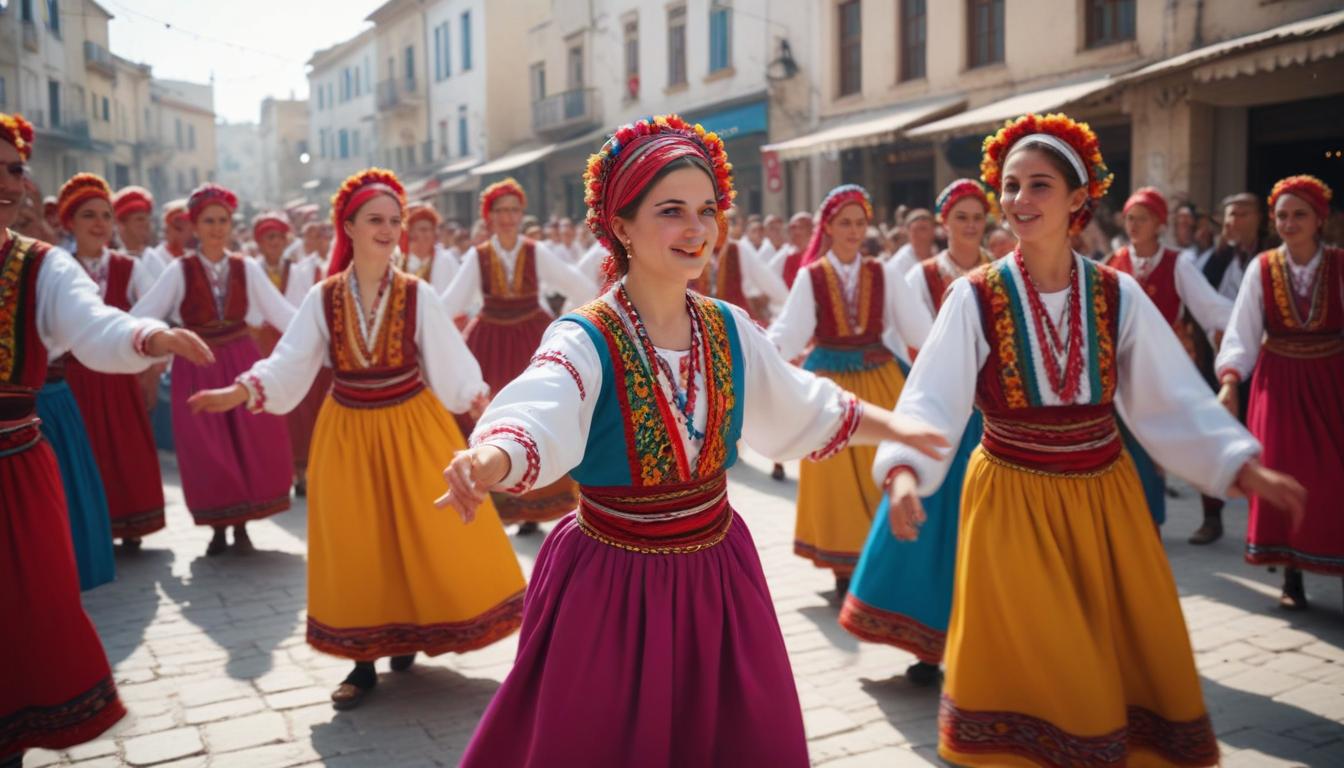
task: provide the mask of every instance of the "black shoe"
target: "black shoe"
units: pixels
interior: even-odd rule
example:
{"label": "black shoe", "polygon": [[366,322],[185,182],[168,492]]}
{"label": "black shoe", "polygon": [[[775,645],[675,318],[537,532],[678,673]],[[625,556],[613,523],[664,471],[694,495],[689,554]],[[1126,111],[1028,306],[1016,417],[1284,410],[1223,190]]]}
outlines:
{"label": "black shoe", "polygon": [[522,536],[536,534],[539,530],[539,524],[532,521],[526,521],[518,524],[517,535]]}
{"label": "black shoe", "polygon": [[1302,571],[1292,567],[1285,567],[1283,589],[1278,605],[1285,610],[1298,611],[1306,610],[1309,606],[1304,587]]}
{"label": "black shoe", "polygon": [[941,679],[941,671],[938,665],[920,661],[908,667],[905,673],[908,680],[913,684],[920,687],[930,687],[938,684]]}
{"label": "black shoe", "polygon": [[122,546],[124,552],[131,553],[139,552],[142,547],[142,539],[135,537],[122,538]]}
{"label": "black shoe", "polygon": [[1205,545],[1213,543],[1223,536],[1223,527],[1221,515],[1205,516],[1202,526],[1188,539],[1188,543],[1195,545]]}
{"label": "black shoe", "polygon": [[213,537],[206,551],[206,556],[217,556],[227,551],[228,545],[224,528],[217,528]]}
{"label": "black shoe", "polygon": [[297,479],[294,484],[294,493],[296,497],[301,498],[306,497],[306,479]]}
{"label": "black shoe", "polygon": [[416,653],[411,654],[391,657],[390,664],[391,669],[396,672],[403,672],[409,670],[414,664],[416,657]]}
{"label": "black shoe", "polygon": [[847,595],[851,580],[851,576],[841,576],[837,575],[835,578],[835,590],[839,601],[843,601]]}
{"label": "black shoe", "polygon": [[0,768],[22,768],[23,754],[24,753],[20,752],[19,753],[3,757],[0,757]]}
{"label": "black shoe", "polygon": [[771,473],[771,478],[776,481],[783,481],[785,478],[785,470],[782,464],[778,463],[775,463]]}
{"label": "black shoe", "polygon": [[1175,499],[1180,497],[1180,493],[1178,489],[1171,485],[1165,485],[1165,494],[1167,498]]}

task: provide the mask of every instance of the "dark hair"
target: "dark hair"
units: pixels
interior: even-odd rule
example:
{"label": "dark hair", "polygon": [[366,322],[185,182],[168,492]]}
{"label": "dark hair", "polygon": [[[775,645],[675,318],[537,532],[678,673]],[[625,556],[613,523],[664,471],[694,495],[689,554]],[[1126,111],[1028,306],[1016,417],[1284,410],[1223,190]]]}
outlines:
{"label": "dark hair", "polygon": [[[651,189],[660,181],[674,171],[685,168],[701,169],[709,178],[713,186],[715,177],[707,161],[698,155],[685,155],[670,162],[658,171],[643,187],[630,202],[616,212],[616,216],[627,221],[633,219]],[[629,258],[624,243],[614,236],[613,232],[611,253],[617,275],[623,276],[628,272]]]}

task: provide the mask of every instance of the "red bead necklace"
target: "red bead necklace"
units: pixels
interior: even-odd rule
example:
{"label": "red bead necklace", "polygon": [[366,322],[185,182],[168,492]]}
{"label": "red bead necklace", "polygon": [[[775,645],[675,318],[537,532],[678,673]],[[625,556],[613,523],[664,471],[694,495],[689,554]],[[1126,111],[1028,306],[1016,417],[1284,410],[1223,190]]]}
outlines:
{"label": "red bead necklace", "polygon": [[[1025,265],[1020,249],[1014,252],[1014,258],[1022,275],[1037,335],[1045,349],[1044,361],[1050,387],[1063,404],[1072,404],[1080,389],[1083,364],[1082,347],[1082,313],[1080,293],[1078,286],[1076,261],[1070,272],[1070,286],[1066,312],[1068,327],[1067,349],[1061,340],[1059,332],[1044,306],[1038,290]],[[1066,361],[1061,375],[1059,359],[1062,355]]]}
{"label": "red bead necklace", "polygon": [[678,379],[671,367],[656,351],[638,313],[630,299],[623,283],[616,292],[617,301],[630,319],[646,357],[652,363],[654,378],[661,372],[673,392],[675,405],[682,414],[688,435],[695,440],[704,440],[705,434],[694,427],[694,418],[696,402],[696,390],[695,379],[701,356],[701,337],[700,322],[693,299],[687,293],[686,302],[691,324],[691,342],[686,370],[686,386],[683,390],[679,385]]}

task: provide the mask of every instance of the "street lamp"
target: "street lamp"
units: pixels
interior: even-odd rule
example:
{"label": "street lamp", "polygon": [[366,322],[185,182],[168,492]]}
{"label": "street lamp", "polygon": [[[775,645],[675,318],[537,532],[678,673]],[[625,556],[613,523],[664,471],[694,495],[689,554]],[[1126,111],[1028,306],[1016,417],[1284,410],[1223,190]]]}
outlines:
{"label": "street lamp", "polygon": [[307,164],[310,162],[311,158],[310,154],[307,152],[302,152],[299,156],[299,160],[301,164]]}

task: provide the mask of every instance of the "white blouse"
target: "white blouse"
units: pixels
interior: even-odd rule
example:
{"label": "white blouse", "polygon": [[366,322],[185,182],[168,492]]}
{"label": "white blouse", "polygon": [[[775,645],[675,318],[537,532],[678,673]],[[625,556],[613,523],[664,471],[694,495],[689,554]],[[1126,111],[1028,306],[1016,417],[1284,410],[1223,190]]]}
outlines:
{"label": "white blouse", "polygon": [[[1261,274],[1261,259],[1255,257],[1248,265],[1233,309],[1230,322],[1215,362],[1215,369],[1220,377],[1225,372],[1236,372],[1243,382],[1249,378],[1258,358],[1265,332],[1263,280]],[[1323,249],[1319,248],[1306,265],[1297,265],[1290,256],[1286,258],[1292,290],[1299,296],[1305,296],[1311,289],[1315,274],[1323,260]]]}
{"label": "white blouse", "polygon": [[[1193,259],[1173,252],[1172,257],[1176,258],[1175,275],[1175,287],[1182,304],[1188,309],[1200,326],[1209,333],[1220,332],[1226,328],[1233,309],[1233,302],[1218,292],[1201,273]],[[1161,249],[1153,256],[1145,258],[1139,256],[1130,245],[1130,257],[1137,273],[1146,274],[1160,266],[1162,259],[1167,257],[1166,251]]]}
{"label": "white blouse", "polygon": [[[550,314],[545,297],[550,288],[577,303],[585,303],[598,294],[598,287],[571,264],[554,254],[544,243],[536,242],[534,251],[537,277],[539,283],[538,304]],[[481,298],[481,275],[477,250],[473,247],[464,255],[460,270],[438,297],[451,317],[466,313],[475,299]],[[512,252],[504,250],[496,237],[492,236],[491,244],[504,269],[506,280],[512,281],[515,266],[524,241],[520,236]]]}
{"label": "white blouse", "polygon": [[[529,368],[497,393],[473,432],[473,445],[480,443],[498,446],[510,456],[511,469],[498,486],[514,492],[528,489],[519,485],[529,467],[525,448],[513,440],[493,435],[481,441],[477,437],[505,424],[521,427],[535,442],[540,456],[530,487],[549,485],[581,463],[602,382],[602,364],[588,333],[577,323],[559,322],[551,324]],[[791,366],[743,309],[731,306],[744,358],[734,363],[743,366],[743,439],[756,451],[770,457],[784,459],[800,457],[825,447],[845,424],[852,397],[829,380]],[[696,372],[696,407],[692,418],[698,432],[704,430],[708,416],[705,371]],[[691,439],[677,411],[677,431],[691,461],[698,457],[703,440]],[[659,349],[658,353],[676,372],[685,353]],[[601,298],[619,311],[614,289]],[[670,401],[673,395],[663,375],[657,379]]]}
{"label": "white blouse", "polygon": [[[919,349],[925,342],[931,326],[931,318],[920,306],[913,290],[887,263],[882,268],[884,285],[883,330],[882,340],[901,360],[908,360],[907,345]],[[816,326],[816,301],[811,281],[801,269],[781,313],[769,327],[768,337],[786,359],[792,360],[799,356],[813,337]],[[849,265],[844,264],[829,250],[825,256],[836,269],[843,285],[852,282],[853,287],[846,286],[846,303],[853,303],[861,259],[856,259]]]}
{"label": "white blouse", "polygon": [[[1225,496],[1241,467],[1261,451],[1258,442],[1218,403],[1157,308],[1131,276],[1120,273],[1120,315],[1116,354],[1118,373],[1115,402],[1120,417],[1156,462],[1211,496]],[[973,408],[977,377],[989,354],[975,292],[966,278],[955,280],[901,394],[896,413],[921,421],[945,434],[954,444],[959,440]],[[885,443],[879,447],[872,473],[879,485],[893,466],[906,465],[915,470],[920,495],[929,495],[940,486],[953,457],[950,452],[939,462],[899,444]],[[1069,290],[1041,294],[1042,301],[1067,346],[1068,328],[1065,319]],[[1032,347],[1037,381],[1048,382],[1043,360],[1043,346],[1030,320],[1024,328]],[[1010,274],[1024,306],[1027,302],[1023,278],[1011,256],[1006,257]],[[1091,398],[1089,379],[1084,376],[1073,403],[1088,403]],[[1041,386],[1041,398],[1047,406],[1063,404],[1048,386]],[[1075,253],[1079,291],[1084,290],[1084,257]],[[1086,338],[1082,339],[1084,359],[1089,355]]]}
{"label": "white blouse", "polygon": [[292,264],[284,296],[296,308],[300,306],[311,288],[327,276],[328,263],[315,252],[302,257]]}
{"label": "white blouse", "polygon": [[[904,277],[905,281],[918,295],[927,311],[931,322],[938,314],[933,297],[930,292],[928,281],[925,277],[922,263],[917,263],[906,271]],[[969,271],[963,270],[952,261],[948,251],[944,249],[935,256],[935,261],[946,284]],[[982,250],[984,258],[988,258],[988,253]]]}
{"label": "white blouse", "polygon": [[[776,311],[787,302],[789,289],[780,274],[771,269],[765,257],[750,242],[745,236],[737,241],[744,296],[752,297],[765,295],[768,299],[771,310]],[[762,246],[772,248],[766,240]]]}
{"label": "white blouse", "polygon": [[[295,309],[279,292],[266,274],[262,266],[253,259],[243,257],[247,294],[247,310],[244,320],[248,326],[259,327],[265,323],[283,331],[295,316]],[[132,315],[170,320],[177,324],[181,323],[180,309],[186,290],[182,263],[185,259],[199,258],[208,272],[212,265],[197,253],[190,253],[172,262],[147,294],[139,298],[131,310]]]}
{"label": "white blouse", "polygon": [[140,353],[139,345],[150,333],[168,328],[161,320],[139,319],[105,304],[95,283],[69,253],[53,246],[44,258],[36,279],[36,331],[47,351],[48,359],[54,359],[70,351],[79,361],[93,370],[109,373],[137,373],[160,361]]}
{"label": "white blouse", "polygon": [[[132,305],[141,297],[147,294],[156,282],[156,278],[152,273],[152,269],[144,260],[132,257],[134,263],[127,291],[127,299]],[[105,299],[108,285],[108,267],[111,251],[106,247],[97,259],[88,260],[75,256],[77,260],[98,286],[100,295]]]}
{"label": "white blouse", "polygon": [[[287,328],[270,356],[255,363],[248,373],[256,378],[265,394],[264,411],[277,414],[288,413],[306,396],[321,367],[330,365],[330,334],[323,305],[322,288],[314,287],[307,293],[293,321]],[[428,284],[417,279],[415,335],[422,375],[431,389],[450,412],[459,413],[469,410],[474,400],[488,391],[478,364]],[[249,389],[249,407],[255,394]]]}
{"label": "white blouse", "polygon": [[[432,263],[430,267],[428,281],[437,296],[447,290],[452,281],[461,268],[457,260],[445,250],[436,249],[435,254],[431,257]],[[424,263],[422,259],[413,253],[408,253],[406,257],[405,271],[412,274],[418,274]]]}

